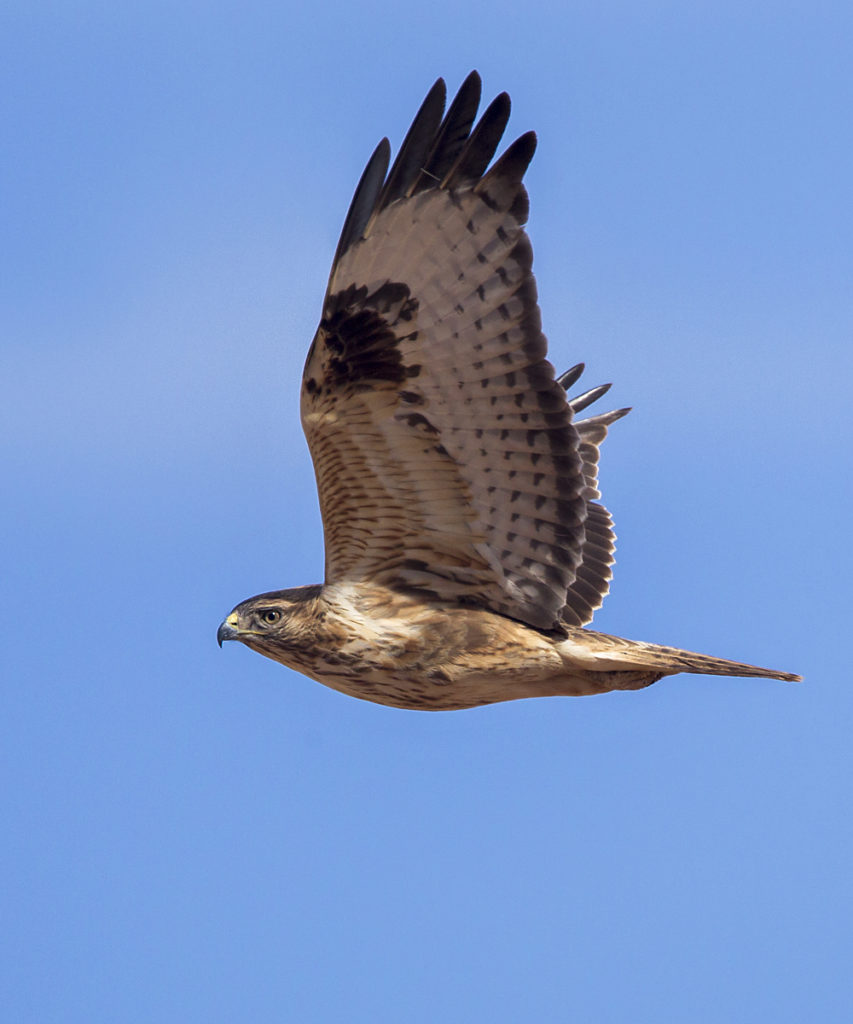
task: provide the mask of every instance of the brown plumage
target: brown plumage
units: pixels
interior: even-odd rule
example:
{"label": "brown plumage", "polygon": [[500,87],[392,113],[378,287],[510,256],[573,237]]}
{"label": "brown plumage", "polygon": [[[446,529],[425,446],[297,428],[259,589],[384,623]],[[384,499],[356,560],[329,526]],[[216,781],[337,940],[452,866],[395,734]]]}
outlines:
{"label": "brown plumage", "polygon": [[793,675],[584,630],[608,591],[615,540],[609,513],[597,500],[599,445],[627,408],[578,420],[574,416],[606,392],[606,385],[569,400],[566,392],[581,375],[582,363],[556,380],[541,327],[526,221],[529,201],[521,180],[536,147],[533,132],[522,136],[489,168],[509,116],[509,98],[501,93],[473,128],[481,82],[472,72],[444,116],[444,81],[430,90],[389,173],[389,142],[380,142],[356,190],[335,255],[320,323],[305,364],[300,413],[316,471],[325,538],[325,584],[257,596],[237,606],[219,628],[218,640],[233,639],[349,695],[399,707],[448,710],[531,696],[576,695],[642,687],[678,671],[798,679]]}

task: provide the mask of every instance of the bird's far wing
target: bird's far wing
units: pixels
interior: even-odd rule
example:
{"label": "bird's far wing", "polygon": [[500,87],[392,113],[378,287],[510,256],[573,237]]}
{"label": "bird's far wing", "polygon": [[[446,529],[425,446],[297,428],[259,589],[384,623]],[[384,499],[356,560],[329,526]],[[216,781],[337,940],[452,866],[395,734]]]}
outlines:
{"label": "bird's far wing", "polygon": [[[578,435],[567,399],[547,361],[532,269],[532,250],[524,228],[529,202],[521,179],[536,147],[533,133],[521,136],[487,172],[509,116],[509,98],[499,95],[472,130],[480,91],[479,76],[471,73],[442,121],[445,85],[440,79],[428,94],[387,177],[388,143],[380,143],[358,186],[337,249],[319,328],[309,351],[302,382],[302,420],[315,467],[325,534],[326,581],[368,580],[429,593],[442,600],[485,607],[547,631],[584,617],[591,600],[578,568],[598,558],[609,575],[609,562],[593,547],[612,538],[596,512],[589,518],[599,431]],[[593,530],[587,549],[587,521]]]}
{"label": "bird's far wing", "polygon": [[[610,513],[603,505],[594,500],[600,497],[598,486],[598,467],[601,444],[607,435],[609,426],[628,413],[629,407],[573,421],[580,438],[579,446],[586,486],[584,493],[588,503],[581,557],[575,579],[569,588],[563,616],[567,624],[581,626],[591,622],[595,611],[600,607],[609,590],[609,582],[612,576],[616,538]],[[591,389],[569,400],[569,406],[575,414],[585,409],[608,391],[611,385],[605,384]],[[581,375],[585,366],[581,362],[559,377],[558,382],[568,391]]]}

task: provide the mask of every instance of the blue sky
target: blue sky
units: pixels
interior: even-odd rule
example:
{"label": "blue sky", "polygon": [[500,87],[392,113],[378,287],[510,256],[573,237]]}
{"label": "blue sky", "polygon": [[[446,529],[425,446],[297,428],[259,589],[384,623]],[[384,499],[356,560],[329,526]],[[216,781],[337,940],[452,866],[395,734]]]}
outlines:
{"label": "blue sky", "polygon": [[[446,4],[209,4],[171,3],[7,3],[0,14],[0,91],[3,115],[0,394],[3,657],[0,1007],[14,1022],[447,1021],[843,1021],[851,1018],[849,538],[853,306],[850,6],[842,3]],[[254,593],[321,579],[322,540],[311,466],[297,420],[298,383],[340,226],[361,166],[384,133],[397,145],[429,84],[443,74],[452,89],[476,66],[490,96],[506,88],[515,102],[508,138],[534,127],[541,143],[528,177],[535,262],[545,329],[558,370],[584,359],[589,385],[612,379],[614,405],[635,407],[606,442],[601,485],[621,538],[613,592],[595,622],[602,630],[802,672],[807,684],[676,676],[638,694],[527,702],[441,715],[400,712],[348,699],[234,645],[217,650],[215,628],[234,603]]]}

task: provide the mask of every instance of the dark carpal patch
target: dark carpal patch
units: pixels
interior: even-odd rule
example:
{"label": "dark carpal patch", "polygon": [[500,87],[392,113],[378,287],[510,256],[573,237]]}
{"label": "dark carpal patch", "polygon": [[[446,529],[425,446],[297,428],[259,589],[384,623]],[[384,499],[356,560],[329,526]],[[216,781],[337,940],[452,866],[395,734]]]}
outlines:
{"label": "dark carpal patch", "polygon": [[438,436],[439,431],[424,415],[417,413],[412,413],[407,415],[400,417],[409,427],[423,433],[434,436]]}
{"label": "dark carpal patch", "polygon": [[330,383],[366,387],[380,381],[399,383],[418,375],[419,367],[405,366],[399,350],[400,341],[414,339],[418,332],[412,328],[418,309],[418,301],[411,296],[408,286],[399,282],[388,282],[369,294],[366,287],[352,286],[328,297],[318,332],[323,338],[328,355],[327,374]]}

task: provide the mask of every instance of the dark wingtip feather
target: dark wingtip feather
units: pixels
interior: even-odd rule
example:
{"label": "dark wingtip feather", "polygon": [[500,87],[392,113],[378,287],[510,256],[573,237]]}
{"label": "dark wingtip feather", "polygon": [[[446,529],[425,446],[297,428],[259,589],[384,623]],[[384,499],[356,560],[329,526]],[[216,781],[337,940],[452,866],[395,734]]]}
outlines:
{"label": "dark wingtip feather", "polygon": [[360,238],[374,210],[387,170],[390,158],[390,144],[388,138],[383,138],[377,146],[364,170],[358,184],[345,220],[333,261],[333,267],[344,253]]}
{"label": "dark wingtip feather", "polygon": [[568,404],[574,413],[580,412],[605,394],[611,388],[612,384],[608,383],[596,387],[570,400]]}
{"label": "dark wingtip feather", "polygon": [[575,365],[557,377],[557,382],[566,390],[573,386],[581,376],[585,368],[585,364],[582,362]]}
{"label": "dark wingtip feather", "polygon": [[487,174],[487,169],[499,145],[510,114],[510,98],[504,91],[495,98],[472,130],[481,93],[481,80],[477,71],[471,71],[462,84],[442,121],[446,95],[444,79],[438,78],[425,98],[415,117],[389,173],[390,145],[384,138],[374,152],[358,184],[343,227],[333,262],[333,268],[343,255],[369,231],[370,219],[396,200],[430,188],[461,188],[474,185],[484,196],[491,182],[518,187],[509,211],[522,225],[526,218],[527,198],[520,181],[536,149],[536,135],[532,132],[526,133],[510,145]]}
{"label": "dark wingtip feather", "polygon": [[410,194],[414,194],[430,187],[434,187],[442,181],[453,164],[469,136],[480,103],[482,84],[478,71],[472,71],[462,83],[443,120],[420,175],[411,188]]}
{"label": "dark wingtip feather", "polygon": [[454,164],[442,182],[442,187],[453,188],[460,188],[477,180],[483,175],[499,144],[509,118],[511,106],[510,98],[506,92],[502,92],[490,104],[475,127]]}
{"label": "dark wingtip feather", "polygon": [[513,142],[506,150],[482,179],[476,187],[477,192],[487,191],[491,181],[497,179],[515,183],[520,183],[535,153],[537,142],[536,132],[528,131]]}
{"label": "dark wingtip feather", "polygon": [[438,78],[423,101],[406,135],[386,181],[376,206],[377,212],[409,191],[424,167],[440,128],[446,100],[446,86],[443,78]]}

